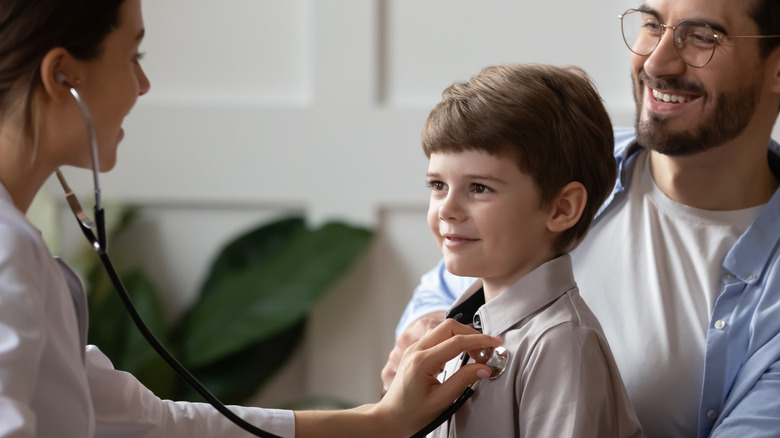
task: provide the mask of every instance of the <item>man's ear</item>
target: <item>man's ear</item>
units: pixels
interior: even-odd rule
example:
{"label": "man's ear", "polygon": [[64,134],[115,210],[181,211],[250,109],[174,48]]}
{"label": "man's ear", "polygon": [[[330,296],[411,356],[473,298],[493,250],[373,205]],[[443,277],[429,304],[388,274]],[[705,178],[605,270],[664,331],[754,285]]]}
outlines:
{"label": "man's ear", "polygon": [[61,102],[72,99],[69,89],[72,87],[76,87],[81,83],[77,62],[67,50],[61,47],[57,47],[49,51],[43,58],[40,69],[40,74],[43,90],[50,99],[55,102]]}
{"label": "man's ear", "polygon": [[572,181],[562,188],[559,194],[553,201],[551,205],[550,215],[547,222],[547,227],[550,232],[562,232],[574,226],[579,220],[585,207],[587,200],[587,192],[583,184],[577,181]]}
{"label": "man's ear", "polygon": [[766,60],[766,66],[770,69],[768,73],[770,75],[771,87],[772,91],[777,95],[780,95],[780,47],[776,47],[769,55]]}

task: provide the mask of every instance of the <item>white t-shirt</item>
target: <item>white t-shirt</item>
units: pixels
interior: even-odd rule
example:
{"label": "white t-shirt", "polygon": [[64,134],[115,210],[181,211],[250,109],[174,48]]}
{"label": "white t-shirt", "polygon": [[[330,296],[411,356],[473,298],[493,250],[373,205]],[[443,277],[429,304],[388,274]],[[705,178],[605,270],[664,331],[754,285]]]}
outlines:
{"label": "white t-shirt", "polygon": [[[721,292],[720,271],[725,255],[756,217],[763,206],[733,211],[711,211],[693,208],[671,200],[656,186],[649,169],[649,153],[643,150],[637,160],[626,200],[613,212],[594,224],[587,239],[572,253],[575,274],[584,298],[601,323],[646,436],[667,438],[696,436],[699,401],[702,387],[706,331],[715,300]],[[619,270],[613,260],[620,260]]]}

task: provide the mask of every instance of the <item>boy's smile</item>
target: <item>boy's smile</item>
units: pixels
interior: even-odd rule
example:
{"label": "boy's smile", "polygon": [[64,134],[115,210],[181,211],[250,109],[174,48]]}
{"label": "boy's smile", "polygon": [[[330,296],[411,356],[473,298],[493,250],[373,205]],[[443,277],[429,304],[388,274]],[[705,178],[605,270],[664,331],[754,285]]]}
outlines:
{"label": "boy's smile", "polygon": [[532,177],[520,171],[514,161],[493,156],[481,151],[467,150],[460,153],[431,153],[428,171],[428,179],[431,189],[428,222],[442,250],[447,269],[454,274],[483,278],[486,296],[499,293],[518,279],[551,258],[554,234],[548,231],[547,222],[550,214],[541,204],[538,188]]}
{"label": "boy's smile", "polygon": [[453,233],[442,234],[443,239],[442,244],[452,251],[457,250],[466,246],[471,243],[479,241],[479,239],[465,237],[461,235]]}

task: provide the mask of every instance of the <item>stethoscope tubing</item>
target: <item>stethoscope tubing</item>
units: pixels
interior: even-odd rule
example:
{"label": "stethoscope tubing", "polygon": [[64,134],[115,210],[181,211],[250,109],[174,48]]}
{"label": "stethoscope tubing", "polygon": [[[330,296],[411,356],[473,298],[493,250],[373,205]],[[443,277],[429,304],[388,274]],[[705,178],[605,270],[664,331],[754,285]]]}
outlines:
{"label": "stethoscope tubing", "polygon": [[[279,436],[256,427],[231,411],[199,381],[174,357],[167,350],[159,341],[145,323],[135,307],[121,279],[113,265],[104,244],[99,242],[93,231],[83,218],[83,211],[72,193],[67,186],[63,176],[58,172],[58,176],[63,186],[66,190],[68,201],[84,235],[95,250],[117,294],[134,324],[147,342],[166,363],[213,407],[229,420],[246,431],[256,436],[264,438],[282,438]],[[450,418],[475,392],[478,381],[466,388],[459,398],[443,413],[415,434],[410,438],[423,438]],[[105,235],[104,224],[104,212],[102,208],[95,208],[96,227],[101,235]]]}
{"label": "stethoscope tubing", "polygon": [[[90,221],[80,205],[75,195],[68,185],[61,172],[57,170],[56,174],[65,192],[67,201],[83,233],[96,252],[116,292],[134,323],[142,335],[159,356],[211,405],[226,418],[249,433],[262,438],[282,438],[277,435],[263,430],[249,423],[231,411],[209,391],[182,365],[171,355],[157,339],[145,323],[135,308],[129,295],[114,267],[107,252],[107,240],[101,192],[98,175],[99,171],[99,162],[97,142],[91,116],[86,104],[75,89],[71,86],[70,91],[77,103],[85,122],[91,154],[95,200],[94,213],[94,222]],[[96,237],[93,227],[98,231]]]}
{"label": "stethoscope tubing", "polygon": [[183,365],[167,351],[150,330],[136,310],[129,296],[106,251],[98,248],[97,253],[117,293],[134,323],[146,340],[159,355],[194,389],[210,404],[223,415],[235,424],[250,433],[263,438],[282,438],[277,435],[263,430],[249,423],[234,413],[201,384]]}
{"label": "stethoscope tubing", "polygon": [[448,409],[410,438],[423,438],[453,416],[466,402],[475,392],[477,382],[466,388],[456,401],[452,403]]}
{"label": "stethoscope tubing", "polygon": [[[94,214],[95,222],[90,221],[84,212],[78,200],[59,170],[56,173],[66,195],[66,199],[83,233],[96,252],[117,294],[134,324],[147,342],[166,363],[202,397],[221,414],[236,425],[249,433],[262,438],[282,438],[279,436],[256,427],[233,412],[226,406],[201,383],[174,357],[166,349],[147,326],[136,309],[120,277],[113,266],[107,251],[107,240],[101,191],[98,176],[99,170],[98,149],[91,117],[85,102],[81,98],[75,88],[69,88],[76,101],[85,120],[92,156],[93,180],[95,199]],[[473,395],[477,382],[471,386],[466,388],[460,397],[444,412],[429,424],[412,436],[412,438],[421,438],[435,429],[448,419]],[[97,229],[97,237],[93,229]]]}

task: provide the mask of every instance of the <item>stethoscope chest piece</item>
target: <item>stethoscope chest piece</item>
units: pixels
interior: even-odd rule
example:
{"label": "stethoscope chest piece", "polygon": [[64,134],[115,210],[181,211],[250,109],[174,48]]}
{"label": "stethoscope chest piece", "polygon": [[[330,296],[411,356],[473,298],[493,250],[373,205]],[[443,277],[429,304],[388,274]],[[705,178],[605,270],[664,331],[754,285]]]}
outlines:
{"label": "stethoscope chest piece", "polygon": [[476,362],[485,364],[490,367],[491,371],[490,379],[492,380],[501,376],[505,371],[508,364],[509,352],[503,347],[499,346],[494,349],[486,348],[480,350],[475,360]]}
{"label": "stethoscope chest piece", "polygon": [[[509,353],[505,347],[497,347],[495,348],[487,348],[479,350],[476,357],[472,356],[475,362],[485,364],[491,369],[491,380],[500,377],[505,371],[508,365],[509,359]],[[471,386],[467,387],[461,396],[444,412],[438,417],[422,429],[412,436],[412,438],[421,438],[426,436],[440,425],[446,421],[474,394],[476,386],[481,380],[477,380]],[[468,360],[469,355],[464,353],[464,360]]]}

